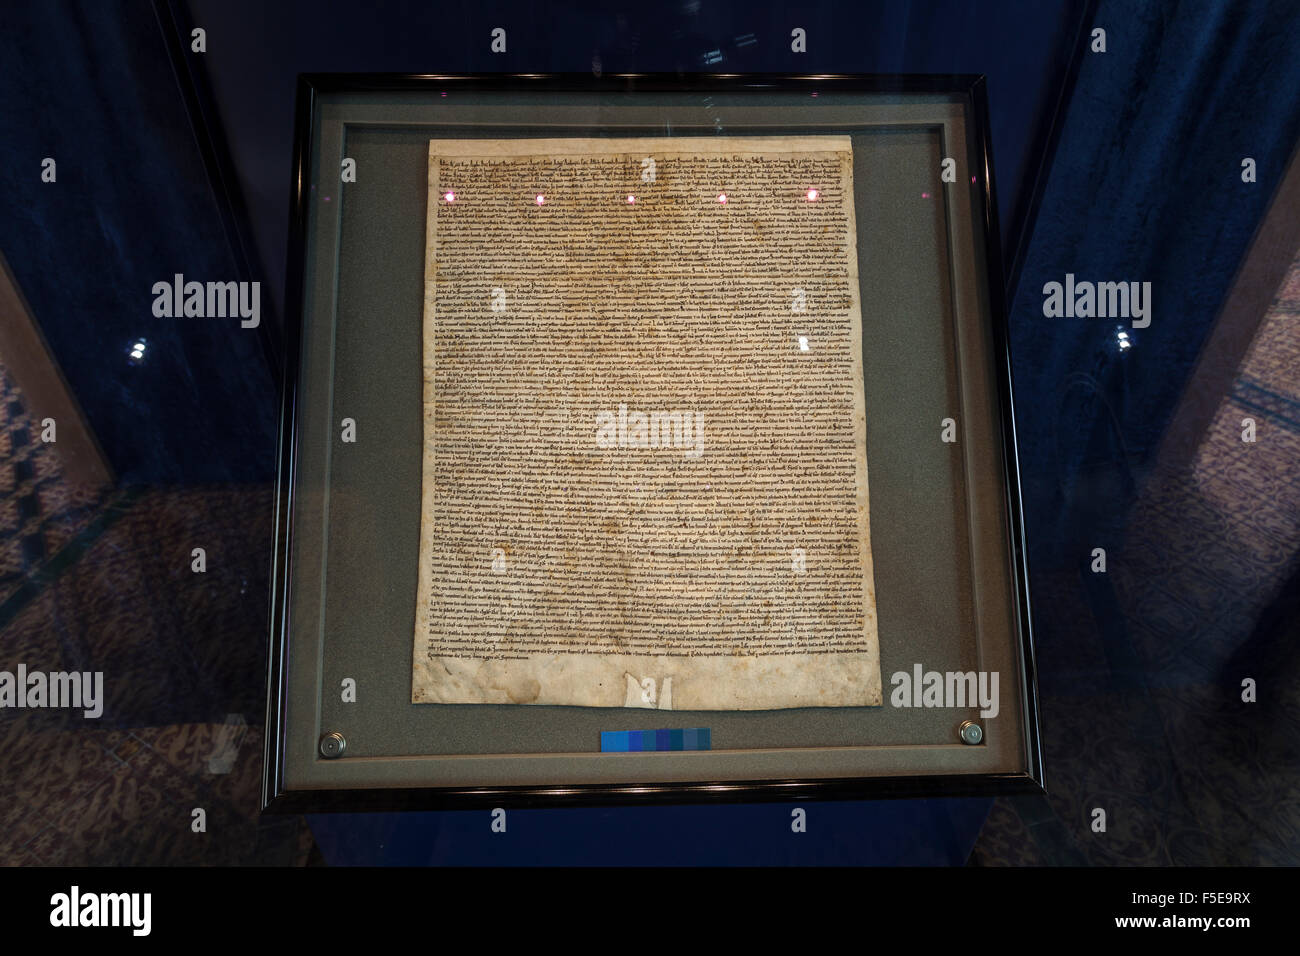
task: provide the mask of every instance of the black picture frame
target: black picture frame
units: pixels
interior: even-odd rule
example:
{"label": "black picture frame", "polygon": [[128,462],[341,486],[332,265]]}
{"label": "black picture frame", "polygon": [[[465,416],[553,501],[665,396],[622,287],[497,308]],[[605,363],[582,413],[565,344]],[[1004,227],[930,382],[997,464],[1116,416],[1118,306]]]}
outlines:
{"label": "black picture frame", "polygon": [[[573,74],[511,75],[316,74],[299,76],[291,186],[291,211],[271,591],[263,793],[263,811],[276,813],[609,805],[624,804],[834,800],[863,798],[959,796],[1044,792],[1045,786],[1039,724],[1034,653],[1007,326],[1007,303],[1001,262],[985,80],[980,75],[773,75]],[[891,775],[887,776],[654,782],[611,784],[293,789],[286,780],[287,672],[291,637],[290,598],[293,575],[294,510],[302,435],[299,425],[305,267],[313,126],[320,98],[332,94],[424,93],[449,89],[509,94],[530,91],[578,93],[801,91],[848,91],[895,94],[945,94],[961,97],[971,126],[983,215],[977,226],[982,233],[1001,449],[1001,477],[1014,604],[1016,650],[1021,670],[1016,704],[1022,721],[1023,768],[1009,773]]]}

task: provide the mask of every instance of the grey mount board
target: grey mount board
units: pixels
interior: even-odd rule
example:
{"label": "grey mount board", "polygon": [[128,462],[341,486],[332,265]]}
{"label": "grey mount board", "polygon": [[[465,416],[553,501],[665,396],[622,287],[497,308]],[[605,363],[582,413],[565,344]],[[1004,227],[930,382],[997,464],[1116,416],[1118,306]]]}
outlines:
{"label": "grey mount board", "polygon": [[[990,342],[988,338],[977,189],[963,183],[938,187],[941,159],[955,155],[962,171],[973,156],[964,111],[957,96],[835,93],[816,100],[779,93],[714,94],[706,112],[697,95],[496,94],[461,92],[449,104],[432,94],[331,94],[320,99],[314,133],[299,410],[301,435],[294,542],[285,762],[285,783],[293,787],[486,786],[1005,772],[1022,768],[1017,651]],[[718,125],[728,134],[841,133],[853,137],[871,516],[884,705],[877,708],[820,708],[759,712],[706,712],[410,703],[410,663],[420,526],[422,301],[428,141],[432,138],[580,135],[713,135]],[[956,728],[978,710],[890,707],[890,675],[917,665],[937,671],[998,670],[1002,707],[980,747],[960,744]],[[715,750],[707,753],[598,754],[600,731],[709,726]],[[347,757],[327,762],[316,755],[318,737],[333,730],[347,738]],[[958,444],[939,442],[940,420],[958,419]],[[357,443],[338,444],[339,421],[356,419]],[[339,183],[342,158],[356,160],[357,182]],[[341,701],[342,679],[357,681],[357,703]]]}

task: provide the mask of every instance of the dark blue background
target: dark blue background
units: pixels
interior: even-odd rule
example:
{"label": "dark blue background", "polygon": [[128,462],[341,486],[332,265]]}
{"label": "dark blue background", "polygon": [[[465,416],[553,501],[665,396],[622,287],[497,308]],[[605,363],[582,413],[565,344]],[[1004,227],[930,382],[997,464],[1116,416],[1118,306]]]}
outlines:
{"label": "dark blue background", "polygon": [[[276,355],[285,272],[294,78],[300,71],[539,72],[629,71],[986,73],[1003,247],[1013,294],[1010,321],[1031,570],[1076,564],[1083,531],[1123,538],[1127,497],[1141,478],[1300,132],[1300,7],[1293,3],[983,3],[960,0],[862,5],[690,2],[669,4],[182,2],[97,4],[64,1],[8,4],[0,40],[0,247],[122,484],[269,483],[273,478],[277,398]],[[988,808],[988,800],[934,800],[813,806],[807,835],[790,836],[788,806],[516,811],[507,842],[489,837],[483,813],[314,820],[325,858],[341,862],[963,862]],[[1041,287],[1069,271],[1081,277],[1152,281],[1158,319],[1121,355],[1105,323],[1043,321]],[[262,280],[265,334],[152,318],[150,286],[177,273]],[[1122,661],[1104,678],[1053,668],[1055,642],[1069,639],[1053,608],[1035,605],[1044,695],[1076,693],[1082,680],[1129,688],[1146,679]],[[215,719],[235,709],[256,713],[262,674],[249,666],[231,676],[236,698],[178,701],[170,720]],[[257,595],[265,596],[270,540],[240,558]],[[1089,598],[1108,641],[1123,629],[1105,592]],[[137,335],[150,340],[152,361],[130,367],[124,352]],[[1108,52],[1089,54],[1083,24],[1107,29]],[[40,183],[39,163],[47,155],[59,161],[59,189]],[[487,35],[497,25],[509,30],[509,53],[491,55]],[[791,54],[788,35],[795,25],[808,30],[808,53]],[[207,54],[187,51],[193,25],[207,29]],[[250,631],[220,638],[260,649],[266,635]],[[1258,183],[1240,182],[1242,156],[1258,161]],[[1088,382],[1081,391],[1062,387],[1073,376]]]}

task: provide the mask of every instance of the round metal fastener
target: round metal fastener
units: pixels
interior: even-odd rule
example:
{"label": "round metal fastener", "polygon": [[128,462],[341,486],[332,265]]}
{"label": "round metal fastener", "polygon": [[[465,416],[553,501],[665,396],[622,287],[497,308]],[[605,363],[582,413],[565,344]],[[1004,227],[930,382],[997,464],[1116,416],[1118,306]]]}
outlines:
{"label": "round metal fastener", "polygon": [[329,759],[341,757],[346,749],[346,741],[342,734],[334,732],[322,736],[319,745],[319,750],[322,757]]}
{"label": "round metal fastener", "polygon": [[966,720],[959,727],[959,736],[963,743],[970,745],[976,745],[982,742],[983,736],[983,732],[980,725],[970,720]]}

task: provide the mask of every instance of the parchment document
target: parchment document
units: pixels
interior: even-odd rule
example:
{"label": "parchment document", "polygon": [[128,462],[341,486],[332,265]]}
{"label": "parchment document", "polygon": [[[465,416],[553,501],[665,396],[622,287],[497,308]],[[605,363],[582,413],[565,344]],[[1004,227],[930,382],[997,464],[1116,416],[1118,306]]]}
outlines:
{"label": "parchment document", "polygon": [[424,441],[422,519],[412,701],[718,710],[879,705],[881,690],[870,540],[851,146],[847,136],[431,141],[424,319]]}

